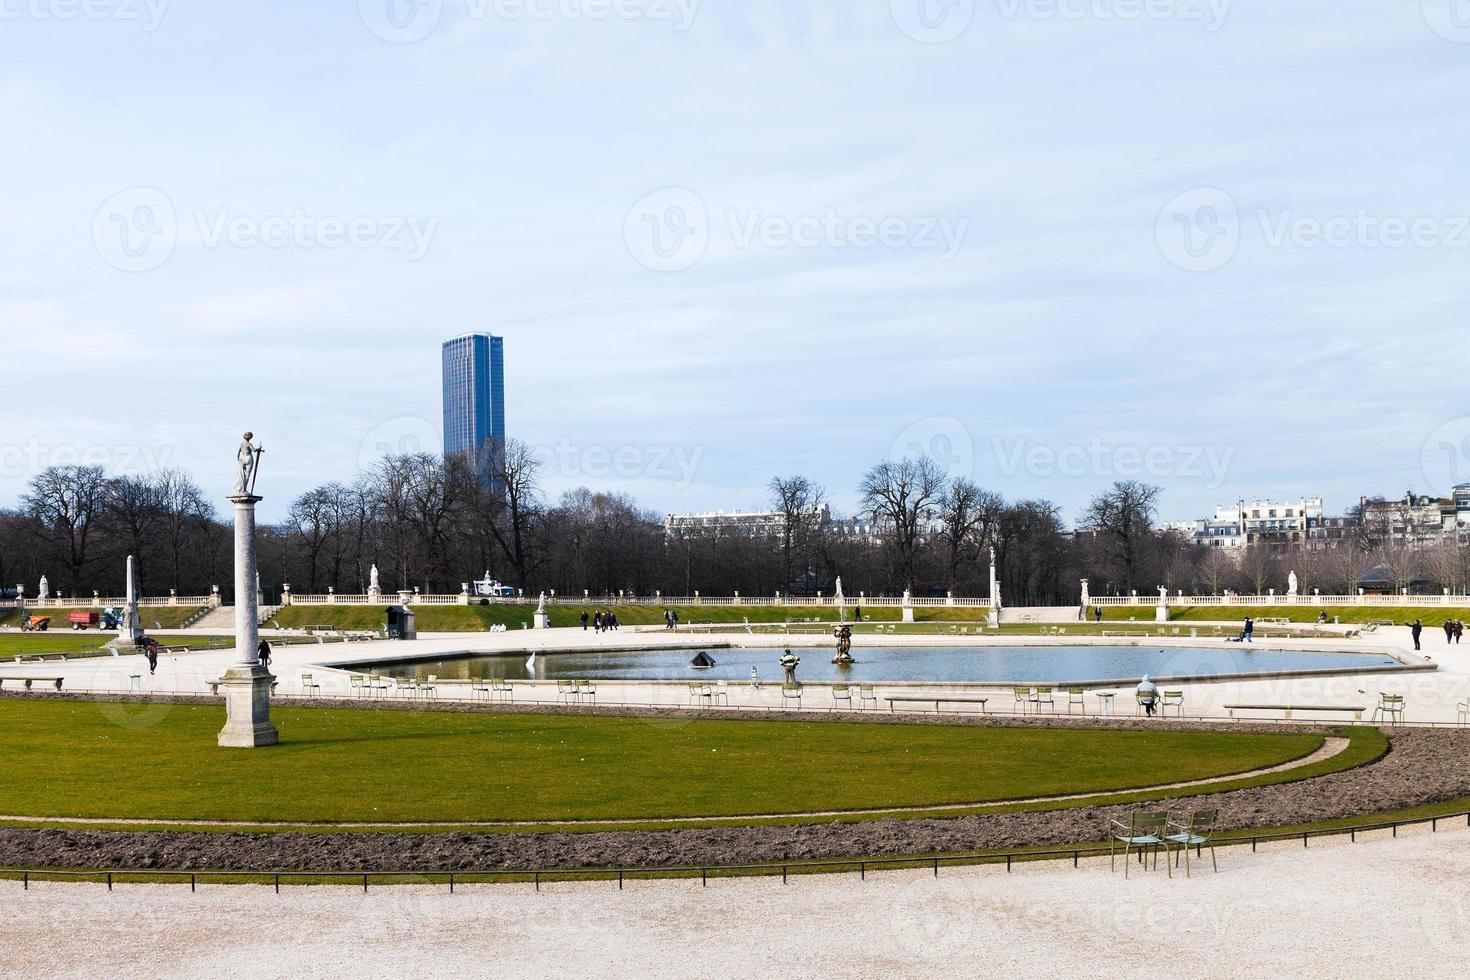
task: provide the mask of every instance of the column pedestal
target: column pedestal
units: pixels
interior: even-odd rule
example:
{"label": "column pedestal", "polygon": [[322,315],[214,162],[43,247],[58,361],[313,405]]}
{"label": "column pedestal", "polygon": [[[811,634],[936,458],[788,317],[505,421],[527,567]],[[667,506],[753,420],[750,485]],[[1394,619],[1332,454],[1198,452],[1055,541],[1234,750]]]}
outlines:
{"label": "column pedestal", "polygon": [[278,744],[279,734],[269,717],[271,684],[276,680],[265,667],[256,664],[232,666],[222,677],[220,689],[225,699],[227,714],[226,724],[218,736],[218,745],[222,747],[260,747]]}
{"label": "column pedestal", "polygon": [[549,613],[543,610],[539,610],[533,613],[533,628],[539,630],[549,629]]}

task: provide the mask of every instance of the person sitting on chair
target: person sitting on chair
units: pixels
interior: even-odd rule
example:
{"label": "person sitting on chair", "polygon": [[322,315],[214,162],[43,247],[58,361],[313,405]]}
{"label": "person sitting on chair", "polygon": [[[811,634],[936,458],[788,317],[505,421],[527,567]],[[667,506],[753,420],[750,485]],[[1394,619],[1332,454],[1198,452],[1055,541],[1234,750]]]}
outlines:
{"label": "person sitting on chair", "polygon": [[1150,717],[1154,715],[1159,694],[1159,689],[1150,676],[1145,675],[1136,690],[1139,704],[1143,706],[1146,715]]}

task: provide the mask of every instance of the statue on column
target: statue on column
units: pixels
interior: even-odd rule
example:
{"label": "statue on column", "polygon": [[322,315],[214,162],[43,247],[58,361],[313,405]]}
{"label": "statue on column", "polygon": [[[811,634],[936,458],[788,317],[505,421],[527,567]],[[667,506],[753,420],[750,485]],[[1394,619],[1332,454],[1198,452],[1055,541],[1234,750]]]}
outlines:
{"label": "statue on column", "polygon": [[253,432],[246,431],[237,450],[237,478],[233,495],[240,496],[253,495],[261,456],[263,449],[252,444]]}

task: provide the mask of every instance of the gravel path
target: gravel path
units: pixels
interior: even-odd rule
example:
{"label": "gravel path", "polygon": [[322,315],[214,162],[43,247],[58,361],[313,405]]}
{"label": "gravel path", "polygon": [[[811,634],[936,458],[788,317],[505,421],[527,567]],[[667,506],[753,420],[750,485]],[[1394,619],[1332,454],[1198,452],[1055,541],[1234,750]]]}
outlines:
{"label": "gravel path", "polygon": [[1109,873],[1107,859],[1019,866],[1011,876],[996,867],[947,870],[937,880],[927,872],[844,875],[742,880],[630,882],[624,892],[609,884],[463,886],[451,897],[443,887],[413,886],[361,890],[329,886],[273,890],[254,886],[119,886],[113,893],[93,884],[0,884],[0,897],[14,925],[0,932],[0,975],[93,978],[417,978],[614,976],[712,978],[738,976],[834,978],[1091,975],[1139,978],[1322,976],[1462,978],[1470,949],[1470,832],[1459,828],[1348,842],[1344,839],[1219,852],[1220,874],[1196,868],[1194,877]]}
{"label": "gravel path", "polygon": [[[79,829],[0,829],[0,865],[17,866],[272,870],[350,870],[459,871],[476,869],[685,865],[890,855],[1068,843],[1103,839],[1108,821],[1132,807],[1080,807],[1062,811],[969,816],[947,819],[922,818],[782,827],[694,827],[652,832],[435,834],[285,833],[122,832]],[[1298,782],[1162,802],[1161,808],[1221,808],[1224,829],[1280,825],[1371,813],[1470,795],[1470,731],[1404,729],[1393,733],[1391,751],[1374,765]]]}

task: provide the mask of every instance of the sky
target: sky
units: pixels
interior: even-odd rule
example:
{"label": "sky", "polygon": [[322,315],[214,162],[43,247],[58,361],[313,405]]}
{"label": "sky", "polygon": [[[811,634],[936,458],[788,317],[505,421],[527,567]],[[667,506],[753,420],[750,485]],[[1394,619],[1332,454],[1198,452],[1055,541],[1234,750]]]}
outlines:
{"label": "sky", "polygon": [[250,428],[267,449],[258,487],[268,521],[311,485],[352,478],[384,451],[439,448],[441,341],[474,330],[505,337],[509,434],[540,449],[548,497],[581,485],[628,492],[657,512],[757,508],[775,474],[813,477],[846,512],[865,469],[918,451],[1012,499],[1049,498],[1074,520],[1092,494],[1121,478],[1163,486],[1163,519],[1191,519],[1239,498],[1319,496],[1338,514],[1364,494],[1443,491],[1469,477],[1470,192],[1463,99],[1470,86],[1470,6],[1458,0],[1249,2],[1222,0],[400,0],[227,4],[187,0],[0,0],[0,180],[0,335],[4,335],[0,506],[11,506],[40,467],[89,461],[123,473],[181,465],[224,507],[240,432]]}

